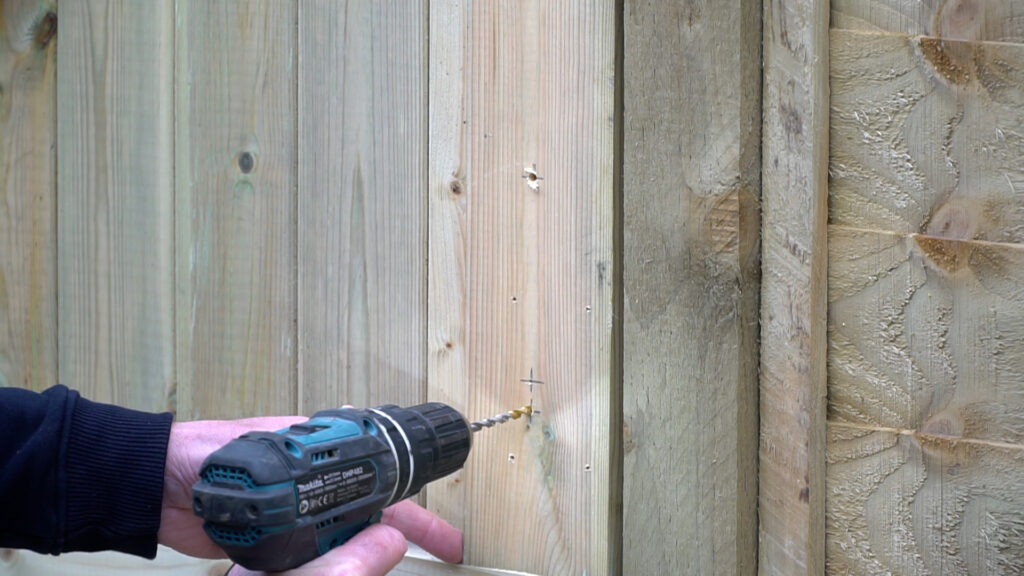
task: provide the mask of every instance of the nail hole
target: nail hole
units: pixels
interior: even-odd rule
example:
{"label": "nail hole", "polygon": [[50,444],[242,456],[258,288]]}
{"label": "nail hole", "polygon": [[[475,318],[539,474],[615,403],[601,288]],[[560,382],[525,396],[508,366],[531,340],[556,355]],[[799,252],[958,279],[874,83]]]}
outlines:
{"label": "nail hole", "polygon": [[538,175],[535,164],[533,167],[524,167],[523,178],[527,180],[528,187],[535,191],[539,189],[539,180],[543,179]]}
{"label": "nail hole", "polygon": [[515,463],[516,461],[516,456],[514,453],[510,453],[508,457],[508,461],[511,463]]}
{"label": "nail hole", "polygon": [[514,295],[511,299],[512,303],[514,304],[518,302],[518,298],[515,296]]}
{"label": "nail hole", "polygon": [[592,307],[588,305],[585,309],[589,314],[592,310]]}
{"label": "nail hole", "polygon": [[591,466],[592,465],[588,464],[584,466],[584,471],[586,472],[590,472],[591,470]]}
{"label": "nail hole", "polygon": [[244,152],[239,155],[237,162],[239,170],[244,174],[249,174],[253,170],[254,166],[254,159],[253,155],[249,152]]}

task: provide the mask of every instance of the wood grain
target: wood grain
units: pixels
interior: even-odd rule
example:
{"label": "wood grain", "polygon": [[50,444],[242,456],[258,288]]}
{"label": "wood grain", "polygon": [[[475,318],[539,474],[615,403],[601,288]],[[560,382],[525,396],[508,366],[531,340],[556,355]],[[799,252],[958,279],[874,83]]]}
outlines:
{"label": "wood grain", "polygon": [[93,400],[149,411],[174,410],[173,264],[173,95],[174,5],[170,0],[145,4],[129,1],[90,0],[62,5],[58,61],[57,150],[60,170],[58,176],[59,369],[60,380]]}
{"label": "wood grain", "polygon": [[764,55],[762,189],[761,386],[759,468],[759,573],[771,575],[822,574],[824,569],[826,362],[827,181],[828,125],[828,4],[811,0],[771,0],[764,3]]}
{"label": "wood grain", "polygon": [[618,273],[612,257],[615,47],[615,2],[565,3],[531,1],[514,4],[441,2],[431,2],[429,181],[430,195],[428,344],[428,397],[453,404],[474,419],[531,402],[531,392],[520,380],[532,375],[545,383],[534,387],[533,402],[543,414],[477,435],[465,470],[430,487],[427,504],[465,532],[467,563],[544,574],[608,574],[617,571],[617,458],[619,397],[612,380],[613,280]]}
{"label": "wood grain", "polygon": [[56,2],[52,0],[5,0],[0,3],[0,384],[41,390],[57,383],[57,290],[56,167],[55,138],[57,126],[56,109]]}
{"label": "wood grain", "polygon": [[1024,246],[862,230],[830,227],[829,316],[829,438],[828,570],[854,574],[1009,574],[1024,561],[1020,538],[1024,505],[1019,488],[1024,476],[1024,354],[1019,344],[1024,333]]}
{"label": "wood grain", "polygon": [[1018,574],[1024,560],[1024,493],[1019,489],[1024,481],[1024,447],[923,434],[914,431],[867,429],[840,424],[829,424],[829,450],[828,573],[858,575],[900,574],[905,576],[928,575],[1003,575]]}
{"label": "wood grain", "polygon": [[299,3],[299,258],[299,410],[307,413],[344,404],[370,406],[388,403],[411,405],[424,401],[426,390],[426,237],[427,3],[401,0],[370,2],[325,0]]}
{"label": "wood grain", "polygon": [[232,417],[293,413],[296,409],[297,304],[296,299],[296,4],[290,1],[266,2],[179,0],[177,7],[175,88],[176,340],[179,416],[184,419]]}
{"label": "wood grain", "polygon": [[1024,6],[1017,0],[831,0],[832,13],[831,24],[832,28],[884,31],[951,39],[1010,42],[1021,42],[1024,38]]}
{"label": "wood grain", "polygon": [[[1024,300],[1019,289],[1024,279],[1024,203],[1017,192],[1024,184],[1024,112],[1024,46],[836,30],[832,31],[829,268],[829,410],[827,542],[829,572],[857,574],[1012,574],[1024,563],[1019,487],[1024,476],[1024,354],[1018,345],[1024,335]],[[986,23],[967,38],[992,38]],[[984,10],[995,10],[1004,5],[991,1]]]}
{"label": "wood grain", "polygon": [[623,223],[624,229],[624,421],[625,425],[623,563],[624,574],[755,574],[757,561],[757,397],[760,156],[761,2],[663,3],[625,2]]}
{"label": "wood grain", "polygon": [[830,381],[829,406],[831,421],[861,425],[918,430],[928,433],[1024,445],[1024,349],[1017,345],[1024,334],[1024,294],[1019,290],[1024,277],[1024,246],[965,241],[832,227],[830,233],[829,333],[830,337],[829,377]]}
{"label": "wood grain", "polygon": [[955,238],[1007,242],[1024,242],[1024,118],[1024,46],[945,41],[843,31],[832,32],[832,102],[830,222],[840,225]]}

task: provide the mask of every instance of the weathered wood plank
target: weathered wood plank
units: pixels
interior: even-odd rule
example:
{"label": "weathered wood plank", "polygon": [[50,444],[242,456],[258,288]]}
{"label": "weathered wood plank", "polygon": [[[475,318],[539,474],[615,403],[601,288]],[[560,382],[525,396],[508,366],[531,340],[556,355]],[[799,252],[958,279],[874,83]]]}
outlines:
{"label": "weathered wood plank", "polygon": [[1024,562],[1024,478],[1024,445],[991,443],[924,434],[909,430],[866,429],[842,424],[829,424],[829,448],[828,573],[858,575],[898,574],[904,576],[988,574],[993,575],[1018,574]]}
{"label": "weathered wood plank", "polygon": [[57,13],[55,0],[4,0],[0,5],[0,385],[43,389],[57,383],[56,186],[56,41]]}
{"label": "weathered wood plank", "polygon": [[477,435],[466,469],[430,487],[427,504],[465,532],[467,563],[544,574],[612,574],[618,565],[617,460],[619,396],[612,381],[613,280],[617,272],[612,256],[615,2],[573,3],[534,1],[511,4],[431,2],[430,25],[430,213],[428,397],[453,404],[474,418],[529,403],[532,393],[520,379],[532,375],[545,383],[534,387],[533,400],[541,415]]}
{"label": "weathered wood plank", "polygon": [[829,318],[829,413],[831,421],[1024,445],[1024,348],[1018,345],[1024,335],[1024,246],[948,239],[830,227]]}
{"label": "weathered wood plank", "polygon": [[173,265],[173,92],[174,8],[172,0],[142,4],[130,1],[92,0],[62,4],[58,56],[57,149],[60,169],[58,174],[59,380],[82,391],[90,399],[151,411],[174,409]]}
{"label": "weathered wood plank", "polygon": [[829,336],[828,557],[829,572],[859,574],[1007,574],[1024,563],[1021,483],[1024,478],[1024,355],[1019,343],[1024,339],[1024,246],[832,227],[829,233]]}
{"label": "weathered wood plank", "polygon": [[[1015,573],[1024,560],[1019,489],[1024,472],[1024,355],[1018,344],[1024,336],[1024,298],[1019,290],[1024,276],[1024,202],[1016,192],[1024,185],[1024,112],[1024,46],[944,40],[836,30],[832,32],[832,132],[829,249],[829,319],[828,570],[854,574]],[[1002,5],[988,2],[986,11]]]}
{"label": "weathered wood plank", "polygon": [[738,1],[708,3],[677,2],[657,3],[628,0],[625,5],[623,222],[624,230],[624,424],[625,428],[623,562],[624,574],[755,574],[757,561],[757,397],[760,156],[761,2]]}
{"label": "weathered wood plank", "polygon": [[832,28],[884,31],[951,39],[1015,42],[1024,41],[1024,7],[1019,0],[831,0],[832,13],[831,24]]}
{"label": "weathered wood plank", "polygon": [[764,29],[763,157],[762,196],[761,383],[759,473],[759,573],[773,575],[822,574],[824,569],[826,357],[826,329],[828,94],[828,3],[811,0],[770,0],[765,2]]}
{"label": "weathered wood plank", "polygon": [[424,400],[426,392],[426,235],[427,3],[402,0],[375,2],[325,0],[299,3],[299,261],[299,411],[308,413],[346,403],[364,407],[389,402],[407,406]]}
{"label": "weathered wood plank", "polygon": [[296,3],[291,1],[262,2],[178,0],[176,31],[175,111],[176,267],[176,339],[179,416],[184,419],[249,416],[293,413],[296,409],[296,135]]}
{"label": "weathered wood plank", "polygon": [[843,31],[832,32],[832,99],[830,222],[841,225],[956,238],[1008,242],[1024,242],[1024,112],[1024,46],[946,41]]}

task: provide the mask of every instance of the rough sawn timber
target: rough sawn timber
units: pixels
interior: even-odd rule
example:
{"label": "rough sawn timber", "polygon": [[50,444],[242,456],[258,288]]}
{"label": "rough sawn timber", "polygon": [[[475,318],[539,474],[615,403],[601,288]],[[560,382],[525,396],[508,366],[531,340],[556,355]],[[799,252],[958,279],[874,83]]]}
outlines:
{"label": "rough sawn timber", "polygon": [[1024,562],[1024,499],[1019,495],[1024,475],[1024,303],[1020,292],[1024,279],[1024,107],[1024,46],[836,30],[832,31],[829,272],[829,401],[827,563],[830,572],[858,574],[1014,574]]}
{"label": "rough sawn timber", "polygon": [[624,484],[623,573],[628,575],[665,574],[755,574],[757,561],[757,462],[760,145],[761,103],[761,3],[742,0],[703,3],[628,1],[624,9],[623,213],[624,343]]}
{"label": "rough sawn timber", "polygon": [[828,3],[815,0],[765,0],[764,53],[762,192],[761,385],[759,467],[759,573],[767,575],[819,575],[824,572],[825,442],[826,393],[826,330],[828,94]]}

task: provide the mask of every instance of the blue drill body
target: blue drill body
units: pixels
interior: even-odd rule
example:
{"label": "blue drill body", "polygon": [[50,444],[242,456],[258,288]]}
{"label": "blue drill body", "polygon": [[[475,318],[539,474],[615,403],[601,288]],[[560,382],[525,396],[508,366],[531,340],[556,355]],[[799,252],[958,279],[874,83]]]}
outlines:
{"label": "blue drill body", "polygon": [[462,468],[471,447],[472,437],[469,424],[456,410],[438,402],[405,408],[389,405],[368,409],[340,409],[318,412],[310,420],[275,432],[254,432],[243,435],[211,454],[202,465],[199,481],[193,487],[193,511],[204,520],[204,530],[236,563],[253,570],[280,571],[299,566],[341,544],[380,517],[383,508],[419,492],[425,484]]}

